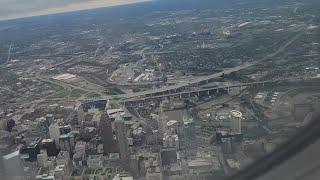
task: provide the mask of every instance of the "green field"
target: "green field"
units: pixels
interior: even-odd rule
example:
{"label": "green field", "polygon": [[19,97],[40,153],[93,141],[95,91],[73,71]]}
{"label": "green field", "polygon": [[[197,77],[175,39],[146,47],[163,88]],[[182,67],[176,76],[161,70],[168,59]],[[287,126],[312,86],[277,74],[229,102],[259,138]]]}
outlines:
{"label": "green field", "polygon": [[58,91],[51,95],[45,98],[48,100],[56,99],[61,98],[63,98],[67,96],[68,94],[68,92],[66,90],[62,89]]}
{"label": "green field", "polygon": [[[66,89],[59,88],[55,93],[45,98],[48,100],[50,100],[62,98],[67,98],[68,96],[73,99],[75,99],[79,98],[83,95],[85,94],[88,92],[78,89],[72,89],[71,91],[67,91]],[[95,93],[88,93],[89,94],[91,95],[89,96],[95,97],[96,95]]]}
{"label": "green field", "polygon": [[72,89],[71,94],[70,92],[70,97],[73,98],[79,98],[84,94],[86,94],[86,91],[85,91],[78,89]]}
{"label": "green field", "polygon": [[86,95],[87,98],[96,98],[100,97],[100,95],[96,93],[92,92],[88,93]]}

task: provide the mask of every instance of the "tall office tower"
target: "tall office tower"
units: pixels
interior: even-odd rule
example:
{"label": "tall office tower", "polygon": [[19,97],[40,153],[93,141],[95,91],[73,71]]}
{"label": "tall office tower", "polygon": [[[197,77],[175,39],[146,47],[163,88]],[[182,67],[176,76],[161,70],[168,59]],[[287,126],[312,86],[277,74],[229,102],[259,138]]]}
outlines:
{"label": "tall office tower", "polygon": [[164,103],[163,101],[160,105],[160,110],[158,118],[157,122],[158,120],[159,131],[161,135],[165,133],[167,129],[167,124],[166,126],[167,121],[167,117],[164,113],[163,106],[164,108]]}
{"label": "tall office tower", "polygon": [[241,127],[242,113],[238,111],[234,110],[232,110],[231,112],[230,110],[230,114],[231,122],[230,120],[231,124],[230,127],[232,131],[232,132],[236,133],[241,134]]}
{"label": "tall office tower", "polygon": [[115,131],[117,139],[117,143],[120,151],[120,156],[121,160],[128,160],[129,156],[129,151],[127,137],[127,132],[125,124],[123,119],[117,118],[116,119],[114,122]]}
{"label": "tall office tower", "polygon": [[47,151],[47,155],[50,157],[55,156],[59,153],[59,150],[57,149],[55,141],[52,139],[43,139],[41,143],[42,145],[42,149],[45,149]]}
{"label": "tall office tower", "polygon": [[192,118],[189,118],[184,116],[183,119],[184,127],[183,125],[184,131],[184,135],[187,141],[192,140],[195,138],[195,124]]}
{"label": "tall office tower", "polygon": [[82,105],[78,106],[77,116],[78,124],[79,125],[83,125],[83,122],[85,118],[85,113],[83,109],[83,106]]}
{"label": "tall office tower", "polygon": [[113,136],[112,127],[111,121],[107,113],[105,111],[103,114],[102,112],[99,128],[99,135],[101,136],[102,140],[104,153],[106,154],[114,152],[116,148],[115,149],[115,144]]}
{"label": "tall office tower", "polygon": [[51,114],[47,114],[45,118],[46,118],[46,120],[49,124],[49,125],[54,122],[54,116]]}
{"label": "tall office tower", "polygon": [[36,161],[37,159],[37,154],[41,153],[40,152],[40,148],[41,138],[36,138],[35,140],[31,142],[28,146],[24,146],[20,148],[20,154],[23,155],[24,155],[24,158],[23,159],[27,161]]}
{"label": "tall office tower", "polygon": [[21,155],[18,150],[10,154],[8,154],[2,157],[2,159],[4,167],[3,172],[4,170],[5,175],[4,179],[13,179],[17,177],[21,177],[24,173],[23,168],[23,163],[21,159]]}
{"label": "tall office tower", "polygon": [[58,123],[57,122],[53,122],[49,127],[49,132],[50,138],[54,140],[56,144],[59,144],[60,132],[60,128]]}
{"label": "tall office tower", "polygon": [[37,162],[39,167],[48,167],[48,162],[47,164],[48,158],[48,156],[46,151],[45,150],[41,150],[39,154],[37,156]]}

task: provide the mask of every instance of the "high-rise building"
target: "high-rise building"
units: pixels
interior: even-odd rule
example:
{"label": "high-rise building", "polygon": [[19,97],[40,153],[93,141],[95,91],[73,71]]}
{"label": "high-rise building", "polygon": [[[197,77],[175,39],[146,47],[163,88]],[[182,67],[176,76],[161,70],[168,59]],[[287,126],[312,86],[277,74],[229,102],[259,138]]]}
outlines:
{"label": "high-rise building", "polygon": [[232,131],[232,132],[236,133],[241,134],[241,129],[242,113],[239,111],[234,110],[230,111],[230,127]]}
{"label": "high-rise building", "polygon": [[47,151],[47,155],[51,157],[52,156],[56,156],[59,152],[59,151],[56,146],[56,144],[53,139],[43,139],[41,143],[42,145],[42,149],[45,149]]}
{"label": "high-rise building", "polygon": [[60,151],[56,158],[56,165],[65,165],[67,168],[67,164],[68,165],[70,160],[69,153],[65,151]]}
{"label": "high-rise building", "polygon": [[40,152],[40,148],[41,138],[38,138],[36,139],[27,146],[22,146],[24,147],[20,148],[20,154],[25,155],[24,158],[25,160],[30,161],[35,161],[37,160],[37,156]]}
{"label": "high-rise building", "polygon": [[158,167],[154,168],[149,168],[146,173],[146,180],[162,180],[163,178],[163,176],[160,168]]}
{"label": "high-rise building", "polygon": [[164,104],[166,103],[162,102],[160,105],[160,110],[159,115],[157,121],[158,119],[159,130],[160,134],[162,134],[166,132],[167,127],[166,125],[167,121],[167,117],[164,113],[164,109],[163,109],[165,105]]}
{"label": "high-rise building", "polygon": [[14,179],[14,177],[21,176],[23,175],[23,166],[19,151],[16,151],[12,153],[4,156],[2,157],[5,174],[6,179]]}
{"label": "high-rise building", "polygon": [[56,144],[59,144],[60,132],[60,128],[58,123],[56,122],[52,123],[49,127],[49,132],[50,138],[54,140]]}
{"label": "high-rise building", "polygon": [[50,124],[54,122],[54,116],[51,114],[47,114],[45,118],[46,118],[47,122]]}
{"label": "high-rise building", "polygon": [[115,142],[113,136],[112,126],[111,121],[106,112],[104,112],[103,114],[102,112],[99,128],[99,135],[101,136],[102,140],[104,153],[107,154],[114,152],[116,148],[115,147]]}
{"label": "high-rise building", "polygon": [[67,175],[67,170],[66,165],[57,165],[54,170],[53,172],[54,176],[55,179],[64,180],[69,179],[65,176]]}
{"label": "high-rise building", "polygon": [[127,160],[129,157],[129,152],[127,136],[127,130],[123,119],[119,118],[116,118],[116,120],[114,122],[115,131],[117,139],[117,143],[120,151],[120,159],[123,160]]}
{"label": "high-rise building", "polygon": [[48,161],[48,157],[46,152],[43,150],[41,150],[39,154],[37,156],[37,160],[38,166],[42,167],[46,167],[46,162]]}
{"label": "high-rise building", "polygon": [[59,142],[59,143],[61,150],[66,151],[70,153],[70,156],[72,156],[74,147],[75,145],[74,135],[71,133],[67,133],[69,134],[64,134],[60,135]]}
{"label": "high-rise building", "polygon": [[79,105],[78,108],[77,112],[78,114],[77,115],[78,125],[82,125],[85,118],[85,113],[82,105]]}
{"label": "high-rise building", "polygon": [[187,141],[191,140],[195,138],[195,126],[194,122],[192,118],[188,118],[190,117],[188,115],[184,115],[183,117],[184,129],[184,135]]}
{"label": "high-rise building", "polygon": [[85,161],[86,157],[86,155],[87,143],[82,141],[78,141],[76,144],[75,148],[75,152],[73,156],[73,162],[74,166],[80,167],[83,166],[83,162]]}
{"label": "high-rise building", "polygon": [[102,169],[103,167],[103,156],[101,155],[89,155],[87,159],[87,164],[88,168],[93,169],[100,169],[98,168]]}

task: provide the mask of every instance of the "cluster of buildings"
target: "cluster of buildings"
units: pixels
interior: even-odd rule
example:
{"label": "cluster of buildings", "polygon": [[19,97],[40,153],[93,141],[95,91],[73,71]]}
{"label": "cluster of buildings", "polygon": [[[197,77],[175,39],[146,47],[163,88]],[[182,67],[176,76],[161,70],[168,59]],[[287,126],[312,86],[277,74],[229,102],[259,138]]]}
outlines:
{"label": "cluster of buildings", "polygon": [[110,105],[109,101],[103,100],[96,100],[83,103],[77,106],[74,112],[67,117],[62,119],[56,118],[54,114],[48,114],[43,117],[36,119],[39,132],[33,133],[34,140],[29,143],[21,143],[16,150],[1,157],[4,174],[7,179],[23,179],[27,177],[30,179],[47,180],[80,179],[103,179],[128,180],[144,177],[148,180],[173,178],[176,179],[185,179],[188,173],[194,176],[204,175],[205,176],[219,169],[213,165],[218,161],[205,157],[203,154],[193,158],[186,156],[186,152],[195,139],[195,124],[192,118],[186,117],[182,119],[172,120],[168,120],[160,114],[155,120],[157,125],[156,127],[150,127],[140,119],[133,118],[128,110],[120,108],[111,108],[115,105]]}
{"label": "cluster of buildings", "polygon": [[155,70],[156,69],[149,69],[147,68],[143,70],[136,70],[136,72],[139,72],[137,76],[131,77],[129,77],[127,81],[130,83],[148,82],[156,81],[160,81],[164,78],[161,76],[163,76],[160,72]]}
{"label": "cluster of buildings", "polygon": [[[57,119],[53,113],[37,119],[39,130],[45,133],[28,144],[21,145],[17,150],[2,157],[4,170],[7,177],[27,176],[37,179],[113,179],[117,180],[136,179],[144,177],[148,180],[183,179],[206,178],[224,171],[220,161],[224,161],[228,168],[235,171],[240,168],[239,161],[230,156],[243,148],[242,122],[244,118],[242,112],[235,110],[216,112],[216,120],[227,122],[228,128],[211,131],[211,137],[203,137],[199,131],[199,122],[187,113],[180,119],[168,119],[163,110],[171,101],[165,101],[160,104],[160,108],[148,119],[132,116],[130,111],[106,100],[94,100],[77,105],[73,112],[67,118]],[[17,167],[21,173],[14,173],[9,170]],[[221,154],[225,155],[227,159],[220,158]],[[214,145],[209,139],[214,137]]]}
{"label": "cluster of buildings", "polygon": [[260,104],[265,105],[269,105],[274,106],[278,101],[278,97],[279,99],[280,93],[278,92],[258,92],[254,98],[255,101]]}
{"label": "cluster of buildings", "polygon": [[[186,108],[185,101],[179,100],[175,101],[165,100],[160,103],[160,108],[152,106],[153,110],[148,111],[149,119],[140,115],[132,116],[131,111],[117,104],[113,104],[106,100],[94,100],[77,105],[73,112],[67,117],[60,119],[53,114],[48,114],[36,120],[40,129],[44,134],[38,136],[33,142],[25,144],[15,151],[2,157],[6,177],[25,175],[38,179],[68,179],[72,178],[79,179],[136,179],[144,177],[148,180],[158,179],[162,180],[169,179],[192,179],[200,177],[205,178],[223,172],[222,164],[227,164],[227,168],[235,171],[240,169],[240,162],[231,156],[244,149],[244,140],[242,129],[244,116],[242,112],[234,109],[242,109],[238,108],[225,107],[218,109],[212,114],[207,114],[204,118],[195,116],[196,120],[186,114],[182,118],[168,119],[164,114],[163,110],[182,109]],[[208,136],[202,136],[206,131],[199,128],[205,124],[209,124],[214,121],[225,127],[208,131]],[[21,173],[15,174],[9,170],[16,166],[20,168]],[[271,97],[275,97],[279,94],[275,93]],[[193,100],[191,96],[189,101]],[[207,117],[208,121],[204,122]]]}
{"label": "cluster of buildings", "polygon": [[[125,113],[122,109],[116,109],[114,110],[108,109],[107,101],[96,101],[81,104],[71,118],[57,119],[52,114],[48,114],[44,117],[37,119],[39,130],[39,136],[35,140],[28,144],[22,144],[18,146],[17,150],[2,157],[2,164],[7,179],[22,178],[27,175],[32,179],[70,179],[71,176],[87,177],[94,176],[104,176],[103,173],[99,174],[81,174],[87,169],[102,169],[108,166],[115,168],[122,168],[121,162],[126,164],[130,157],[127,128],[130,123],[131,117]],[[122,173],[127,176],[130,169],[124,167],[122,171],[115,171],[107,176],[113,176],[117,175],[122,178]],[[16,169],[18,173],[11,170]],[[42,136],[40,132],[45,132]]]}

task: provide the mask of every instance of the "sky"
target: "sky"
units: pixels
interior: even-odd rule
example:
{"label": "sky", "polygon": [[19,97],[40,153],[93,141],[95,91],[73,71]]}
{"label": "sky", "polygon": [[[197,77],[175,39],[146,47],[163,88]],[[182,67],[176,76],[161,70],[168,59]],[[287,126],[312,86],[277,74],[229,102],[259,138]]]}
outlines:
{"label": "sky", "polygon": [[43,15],[54,14],[73,11],[106,7],[112,6],[129,4],[149,1],[151,0],[0,0],[0,20],[6,20],[27,17]]}

